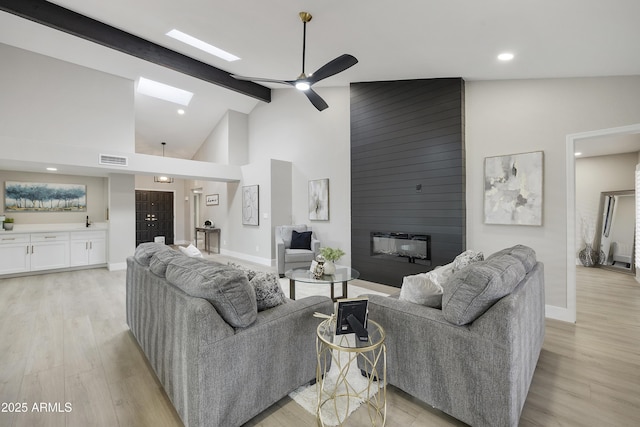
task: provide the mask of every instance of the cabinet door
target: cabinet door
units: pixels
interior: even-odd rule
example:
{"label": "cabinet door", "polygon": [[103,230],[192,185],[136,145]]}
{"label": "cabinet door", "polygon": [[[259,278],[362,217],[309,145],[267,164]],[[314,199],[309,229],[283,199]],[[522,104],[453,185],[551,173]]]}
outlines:
{"label": "cabinet door", "polygon": [[31,242],[31,271],[64,268],[69,266],[69,241],[37,242]]}
{"label": "cabinet door", "polygon": [[30,270],[30,264],[29,266],[30,257],[28,252],[30,247],[28,243],[21,243],[19,244],[4,244],[0,245],[0,274],[7,274],[25,272]]}
{"label": "cabinet door", "polygon": [[90,265],[97,264],[103,264],[107,262],[106,251],[106,239],[94,239],[89,242],[90,251],[89,249],[89,258],[88,262]]}
{"label": "cabinet door", "polygon": [[89,242],[85,240],[71,240],[70,245],[70,266],[78,266],[87,265],[89,256]]}

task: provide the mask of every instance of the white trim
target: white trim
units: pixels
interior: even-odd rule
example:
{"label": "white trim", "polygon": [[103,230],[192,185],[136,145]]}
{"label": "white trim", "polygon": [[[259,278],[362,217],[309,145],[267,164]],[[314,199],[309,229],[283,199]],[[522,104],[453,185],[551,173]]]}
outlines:
{"label": "white trim", "polygon": [[241,259],[252,262],[258,264],[268,266],[273,266],[271,259],[253,256],[242,253],[231,251],[227,249],[222,249],[220,253],[223,255],[236,258]]}
{"label": "white trim", "polygon": [[545,307],[545,317],[549,319],[559,320],[566,322],[575,323],[575,314],[571,313],[567,308],[560,307],[547,305]]}
{"label": "white trim", "polygon": [[[575,144],[578,140],[596,137],[625,134],[640,133],[640,124],[598,130],[566,135],[566,182],[567,188],[566,194],[567,222],[567,249],[566,256],[567,266],[566,287],[567,291],[566,298],[567,302],[566,315],[566,321],[575,323],[576,319],[576,267],[575,260],[576,256],[575,235]],[[559,308],[553,307],[552,311],[554,316]]]}

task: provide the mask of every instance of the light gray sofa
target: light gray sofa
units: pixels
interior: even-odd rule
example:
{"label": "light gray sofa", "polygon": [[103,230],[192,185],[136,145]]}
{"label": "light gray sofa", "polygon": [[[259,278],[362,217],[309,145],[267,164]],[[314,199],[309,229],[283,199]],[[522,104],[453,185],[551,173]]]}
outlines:
{"label": "light gray sofa", "polygon": [[188,257],[161,244],[148,243],[139,245],[134,256],[127,259],[126,294],[127,323],[186,427],[229,427],[241,425],[275,403],[296,388],[315,379],[316,369],[315,335],[319,319],[312,317],[314,312],[333,313],[333,304],[328,297],[315,296],[294,301],[283,298],[284,303],[258,312],[255,291],[244,272],[234,267]]}
{"label": "light gray sofa", "polygon": [[533,250],[520,245],[495,253],[485,261],[474,263],[455,273],[444,288],[441,310],[389,297],[369,295],[369,317],[382,325],[386,332],[388,382],[434,407],[472,426],[517,426],[542,346],[545,330],[544,272],[542,263],[537,262]]}
{"label": "light gray sofa", "polygon": [[[276,262],[278,274],[282,277],[287,270],[298,268],[309,268],[312,262],[320,252],[320,241],[316,239],[311,227],[304,224],[299,225],[279,226],[275,226],[275,236]],[[292,234],[294,230],[300,233],[305,232],[312,232],[310,246],[308,249],[291,248]]]}

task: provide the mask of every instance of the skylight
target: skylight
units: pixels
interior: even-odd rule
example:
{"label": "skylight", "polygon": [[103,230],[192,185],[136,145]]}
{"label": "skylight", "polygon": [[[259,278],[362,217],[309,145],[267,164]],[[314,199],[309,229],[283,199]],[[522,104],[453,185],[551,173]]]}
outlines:
{"label": "skylight", "polygon": [[186,106],[188,106],[193,96],[193,93],[188,91],[158,82],[142,77],[138,79],[137,92],[146,95],[165,100],[171,102]]}
{"label": "skylight", "polygon": [[240,58],[219,48],[194,37],[188,34],[182,32],[176,29],[172,29],[174,30],[169,31],[166,35],[201,50],[225,60],[230,62],[235,61],[240,59]]}

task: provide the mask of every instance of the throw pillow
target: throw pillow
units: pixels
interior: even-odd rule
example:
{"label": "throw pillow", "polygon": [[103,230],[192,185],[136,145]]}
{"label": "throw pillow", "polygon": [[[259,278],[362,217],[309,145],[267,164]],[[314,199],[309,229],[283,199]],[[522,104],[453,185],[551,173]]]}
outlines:
{"label": "throw pillow", "polygon": [[253,287],[255,292],[257,305],[257,310],[261,311],[275,307],[286,302],[286,297],[283,292],[280,285],[279,280],[277,275],[273,273],[259,272],[255,272],[249,282]]}
{"label": "throw pillow", "polygon": [[187,247],[185,247],[179,246],[179,250],[184,254],[190,257],[203,257],[203,256],[200,250],[196,248],[193,244],[191,244]]}
{"label": "throw pillow", "polygon": [[482,261],[484,260],[484,256],[482,252],[479,252],[471,250],[467,250],[462,253],[455,258],[453,262],[453,271],[454,273],[471,264],[475,262]]}
{"label": "throw pillow", "polygon": [[311,237],[312,231],[298,232],[294,230],[292,232],[292,236],[290,249],[302,249],[311,250]]}
{"label": "throw pillow", "polygon": [[251,281],[255,276],[257,272],[242,265],[231,262],[228,262],[227,266],[228,265],[235,268],[245,272],[249,281]]}
{"label": "throw pillow", "polygon": [[441,308],[443,289],[437,282],[436,275],[433,270],[432,272],[418,274],[404,277],[400,292],[399,299],[413,303],[435,308]]}
{"label": "throw pillow", "polygon": [[489,260],[475,263],[455,273],[444,288],[442,303],[443,315],[446,320],[457,325],[464,325],[472,322],[486,311],[496,302],[513,291],[526,274],[523,264],[517,259],[509,255],[503,255]]}

